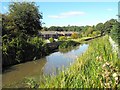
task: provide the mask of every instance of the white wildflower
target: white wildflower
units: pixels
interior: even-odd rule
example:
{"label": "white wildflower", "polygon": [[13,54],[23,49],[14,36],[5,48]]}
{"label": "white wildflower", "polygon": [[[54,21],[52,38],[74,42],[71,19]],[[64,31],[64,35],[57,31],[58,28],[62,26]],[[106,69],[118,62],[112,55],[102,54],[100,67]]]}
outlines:
{"label": "white wildflower", "polygon": [[113,73],[112,77],[113,75],[113,77],[117,77],[117,73]]}
{"label": "white wildflower", "polygon": [[110,65],[107,61],[106,64],[106,65]]}
{"label": "white wildflower", "polygon": [[106,64],[103,64],[102,68],[105,68]]}
{"label": "white wildflower", "polygon": [[115,77],[116,82],[118,79],[118,77]]}

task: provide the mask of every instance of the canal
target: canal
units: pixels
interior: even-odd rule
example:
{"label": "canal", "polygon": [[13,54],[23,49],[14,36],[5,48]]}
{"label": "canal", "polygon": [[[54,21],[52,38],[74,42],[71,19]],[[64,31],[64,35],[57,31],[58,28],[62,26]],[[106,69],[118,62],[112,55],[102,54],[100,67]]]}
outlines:
{"label": "canal", "polygon": [[16,87],[17,84],[15,83],[19,83],[27,77],[32,77],[39,78],[41,74],[42,75],[45,74],[43,75],[55,74],[56,76],[58,68],[60,71],[62,68],[63,67],[67,68],[75,62],[76,58],[77,58],[83,53],[86,51],[89,45],[87,44],[82,44],[76,47],[71,50],[65,52],[59,51],[53,53],[38,60],[31,61],[24,63],[20,63],[22,64],[15,65],[4,71],[2,75],[2,83],[3,87],[8,87],[13,86],[11,87]]}

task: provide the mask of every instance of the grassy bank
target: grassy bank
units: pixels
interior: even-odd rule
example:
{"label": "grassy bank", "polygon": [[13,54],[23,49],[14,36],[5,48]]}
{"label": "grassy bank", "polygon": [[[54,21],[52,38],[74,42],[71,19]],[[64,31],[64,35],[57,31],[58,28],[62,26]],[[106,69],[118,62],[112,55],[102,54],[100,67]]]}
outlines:
{"label": "grassy bank", "polygon": [[65,69],[64,71],[60,72],[60,74],[56,76],[51,76],[45,77],[45,81],[44,82],[40,82],[40,85],[39,83],[29,84],[30,85],[29,87],[31,87],[31,85],[33,85],[32,87],[46,88],[99,88],[120,88],[120,79],[119,81],[120,75],[120,60],[118,60],[117,55],[114,53],[112,53],[112,50],[108,40],[108,36],[104,36],[106,37],[103,37],[96,39],[91,42],[90,43],[89,49],[79,58],[76,61],[69,69]]}
{"label": "grassy bank", "polygon": [[99,36],[88,37],[84,37],[75,39],[71,39],[76,42],[84,43],[88,41],[96,38],[101,37],[101,35],[97,35]]}

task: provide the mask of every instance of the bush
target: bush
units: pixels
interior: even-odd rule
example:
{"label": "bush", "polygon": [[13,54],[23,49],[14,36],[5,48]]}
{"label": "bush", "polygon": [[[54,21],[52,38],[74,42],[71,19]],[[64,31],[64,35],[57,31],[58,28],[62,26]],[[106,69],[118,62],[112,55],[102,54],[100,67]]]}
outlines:
{"label": "bush", "polygon": [[68,40],[70,41],[66,41],[60,45],[59,44],[59,49],[63,49],[75,46],[79,44],[79,43],[74,41]]}
{"label": "bush", "polygon": [[35,45],[35,47],[40,48],[42,47],[43,43],[43,42],[42,38],[36,37],[32,37],[29,41],[29,43]]}
{"label": "bush", "polygon": [[97,32],[94,31],[92,34],[93,36],[97,36]]}
{"label": "bush", "polygon": [[[15,38],[10,41],[5,43],[4,41],[3,44],[3,49],[2,47],[3,54],[2,52],[3,58],[3,66],[5,66],[18,63],[23,61],[24,59],[25,52],[24,54],[25,50],[23,49],[26,49],[28,44],[23,38],[19,37],[18,37],[16,38]],[[5,41],[7,40],[2,40]]]}
{"label": "bush", "polygon": [[92,37],[92,34],[88,34],[88,37]]}
{"label": "bush", "polygon": [[65,41],[67,38],[64,36],[60,36],[59,39],[59,41]]}
{"label": "bush", "polygon": [[51,38],[49,38],[49,40],[51,43],[55,41],[54,40],[51,36]]}
{"label": "bush", "polygon": [[71,38],[76,39],[78,38],[78,34],[77,33],[73,33],[71,36]]}
{"label": "bush", "polygon": [[[3,59],[1,60],[3,60],[2,63],[3,67],[9,66],[12,65],[23,62],[30,60],[38,59],[39,58],[49,53],[48,51],[49,47],[44,44],[41,38],[37,37],[33,37],[28,39],[29,40],[24,39],[24,37],[19,36],[16,38],[14,38],[10,41],[8,37],[7,36],[3,36],[3,40],[2,44],[3,42],[2,47],[3,47],[2,50],[3,53],[2,54]],[[6,42],[7,41],[9,42]]]}

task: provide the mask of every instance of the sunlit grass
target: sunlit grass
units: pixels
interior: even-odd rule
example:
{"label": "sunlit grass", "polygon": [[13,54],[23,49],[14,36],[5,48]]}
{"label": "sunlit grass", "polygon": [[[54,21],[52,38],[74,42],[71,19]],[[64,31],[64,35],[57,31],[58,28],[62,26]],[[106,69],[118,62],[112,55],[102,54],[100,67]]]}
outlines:
{"label": "sunlit grass", "polygon": [[70,68],[65,69],[61,72],[59,72],[59,75],[55,76],[50,76],[44,77],[45,79],[43,82],[37,83],[39,88],[120,88],[120,79],[119,81],[120,75],[120,60],[118,60],[117,54],[112,52],[111,46],[108,40],[108,36],[105,36],[94,40],[91,42],[90,42],[88,50],[81,56],[78,58],[74,64],[70,66]]}

